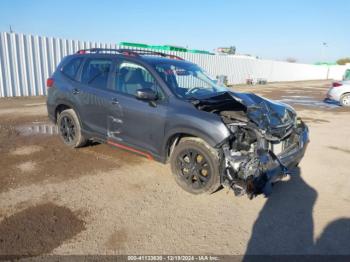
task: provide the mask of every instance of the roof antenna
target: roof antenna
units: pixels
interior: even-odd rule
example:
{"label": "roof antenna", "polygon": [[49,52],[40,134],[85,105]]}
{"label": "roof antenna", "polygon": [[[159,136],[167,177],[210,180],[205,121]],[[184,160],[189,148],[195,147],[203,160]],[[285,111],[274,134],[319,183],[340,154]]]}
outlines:
{"label": "roof antenna", "polygon": [[12,27],[13,26],[9,25],[10,33],[13,33]]}

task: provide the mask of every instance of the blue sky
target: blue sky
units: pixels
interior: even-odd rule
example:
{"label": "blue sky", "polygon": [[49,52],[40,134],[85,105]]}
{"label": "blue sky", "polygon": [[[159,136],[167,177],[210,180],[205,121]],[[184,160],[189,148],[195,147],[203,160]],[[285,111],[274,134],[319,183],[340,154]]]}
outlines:
{"label": "blue sky", "polygon": [[[130,1],[122,0],[96,0],[92,1],[86,0],[58,0],[54,1],[44,0],[0,0],[0,31],[9,31],[10,23],[15,32],[62,37],[70,39],[88,40],[117,43],[121,41],[138,42],[152,44],[170,44],[184,46],[195,49],[212,50],[217,47],[235,45],[238,53],[254,54],[263,58],[283,60],[290,56],[301,62],[311,63],[322,60],[333,61],[341,57],[350,56],[350,1],[346,0],[308,0],[279,1],[219,0],[179,0],[175,1],[135,0]],[[323,47],[321,42],[327,42],[329,47]]]}

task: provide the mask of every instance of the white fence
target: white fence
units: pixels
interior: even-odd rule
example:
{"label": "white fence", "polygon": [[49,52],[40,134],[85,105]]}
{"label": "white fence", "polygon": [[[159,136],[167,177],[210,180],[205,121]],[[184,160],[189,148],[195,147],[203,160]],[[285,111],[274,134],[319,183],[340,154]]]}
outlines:
{"label": "white fence", "polygon": [[[52,73],[61,59],[65,56],[76,52],[81,49],[98,47],[103,48],[118,48],[118,45],[84,41],[68,40],[59,38],[45,37],[12,33],[0,33],[0,97],[25,96],[46,95],[46,80]],[[335,79],[340,80],[347,66],[323,66],[282,62],[277,61],[241,58],[229,56],[209,55],[198,54],[179,52],[168,52],[182,57],[187,60],[197,63],[212,75],[226,75],[230,84],[244,83],[247,78],[266,78],[269,82],[282,81],[315,80],[318,79]]]}

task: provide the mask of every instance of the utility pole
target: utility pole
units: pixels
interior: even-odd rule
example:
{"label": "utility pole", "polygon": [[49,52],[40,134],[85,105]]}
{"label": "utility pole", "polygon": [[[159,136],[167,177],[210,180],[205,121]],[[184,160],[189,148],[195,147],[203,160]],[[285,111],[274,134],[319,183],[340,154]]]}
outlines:
{"label": "utility pole", "polygon": [[[322,42],[323,50],[322,48],[323,52],[323,56],[322,54],[323,58],[322,57],[323,61],[324,62],[326,63],[326,48],[328,47],[328,43],[326,42]],[[326,80],[330,79],[329,78],[329,75],[330,67],[328,63],[327,64],[327,71]]]}
{"label": "utility pole", "polygon": [[326,42],[322,42],[322,48],[323,46],[322,51],[322,59],[323,61],[321,62],[326,62],[326,48],[328,47],[328,43]]}

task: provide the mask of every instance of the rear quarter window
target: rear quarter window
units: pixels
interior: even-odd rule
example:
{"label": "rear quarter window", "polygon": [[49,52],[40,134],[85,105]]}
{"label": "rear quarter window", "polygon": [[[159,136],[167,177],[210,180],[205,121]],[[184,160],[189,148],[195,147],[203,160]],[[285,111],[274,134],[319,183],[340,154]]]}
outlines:
{"label": "rear quarter window", "polygon": [[71,79],[75,79],[76,76],[80,66],[82,64],[83,58],[75,58],[71,60],[68,63],[62,67],[61,72],[66,76]]}

